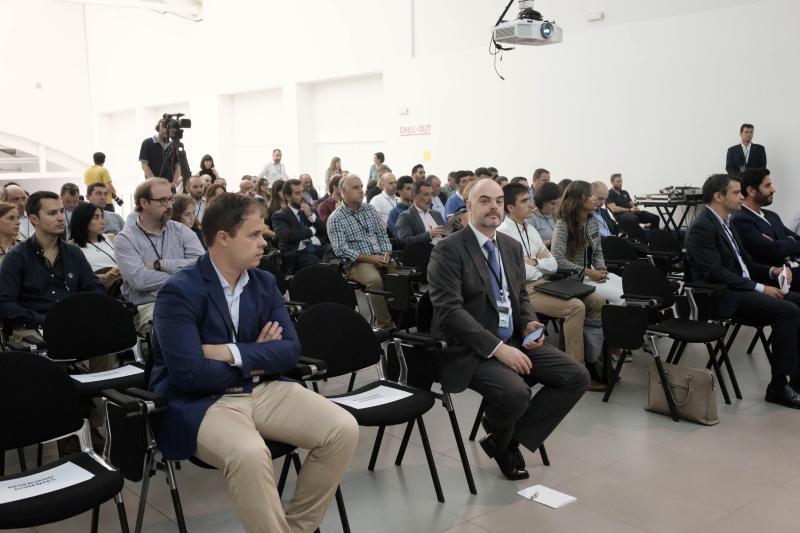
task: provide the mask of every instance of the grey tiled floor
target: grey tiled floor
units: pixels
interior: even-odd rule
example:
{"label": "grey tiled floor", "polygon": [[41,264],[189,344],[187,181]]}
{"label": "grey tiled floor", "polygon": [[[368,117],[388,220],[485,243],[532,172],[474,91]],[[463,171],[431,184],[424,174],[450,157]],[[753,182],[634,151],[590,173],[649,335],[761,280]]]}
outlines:
{"label": "grey tiled floor", "polygon": [[[768,404],[762,400],[770,369],[760,348],[751,356],[744,354],[751,332],[744,329],[733,350],[733,360],[745,398],[726,407],[718,393],[721,423],[711,428],[685,422],[675,423],[668,418],[644,411],[649,356],[639,351],[623,371],[623,379],[606,405],[598,393],[588,393],[546,442],[552,466],[543,466],[538,455],[524,451],[532,479],[517,483],[506,481],[476,443],[466,443],[479,494],[469,495],[446,413],[438,404],[425,418],[446,500],[443,504],[436,501],[420,440],[415,431],[402,468],[393,464],[404,428],[388,428],[374,473],[366,470],[375,430],[363,427],[355,458],[341,485],[353,532],[435,532],[468,533],[537,531],[638,532],[707,532],[800,531],[797,506],[800,501],[800,412]],[[185,464],[177,476],[190,531],[219,533],[243,531],[231,507],[222,474]],[[171,501],[161,474],[150,483],[145,532],[176,532]],[[578,502],[556,511],[522,499],[514,491],[537,482],[578,497]],[[469,391],[454,397],[465,439],[481,398]],[[63,533],[89,530],[89,514],[35,530]],[[139,484],[127,483],[123,495],[132,522],[138,502]],[[101,512],[101,531],[118,531],[115,509],[106,503]],[[321,528],[322,532],[342,531],[335,505],[328,511]],[[705,359],[699,350],[690,350],[681,363],[704,367]],[[323,385],[323,392],[344,391],[346,379],[337,379]],[[371,370],[358,374],[363,383],[375,376]],[[15,470],[15,455],[7,457],[10,471]],[[291,475],[286,494],[293,491]]]}

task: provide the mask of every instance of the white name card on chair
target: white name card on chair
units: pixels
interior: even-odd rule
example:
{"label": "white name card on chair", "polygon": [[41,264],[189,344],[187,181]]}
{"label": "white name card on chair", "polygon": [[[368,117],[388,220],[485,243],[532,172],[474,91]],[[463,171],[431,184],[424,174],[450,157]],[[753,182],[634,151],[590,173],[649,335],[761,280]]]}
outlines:
{"label": "white name card on chair", "polygon": [[136,366],[130,365],[126,365],[115,369],[101,372],[86,374],[78,374],[70,375],[71,378],[82,383],[88,383],[123,377],[135,375],[144,373],[144,370]]}
{"label": "white name card on chair", "polygon": [[95,475],[69,461],[59,466],[31,475],[0,482],[0,504],[26,499],[66,488],[89,480]]}
{"label": "white name card on chair", "polygon": [[412,395],[412,393],[382,385],[373,389],[357,394],[341,398],[329,398],[334,402],[356,409],[364,409],[393,402]]}

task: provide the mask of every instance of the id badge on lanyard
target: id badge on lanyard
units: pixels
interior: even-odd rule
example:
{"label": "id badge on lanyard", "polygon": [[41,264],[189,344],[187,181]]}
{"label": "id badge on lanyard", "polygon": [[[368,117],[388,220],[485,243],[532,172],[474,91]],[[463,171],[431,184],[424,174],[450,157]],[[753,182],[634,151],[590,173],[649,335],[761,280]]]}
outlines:
{"label": "id badge on lanyard", "polygon": [[510,327],[510,303],[507,298],[501,295],[501,299],[497,300],[496,303],[498,311],[499,327],[506,328]]}

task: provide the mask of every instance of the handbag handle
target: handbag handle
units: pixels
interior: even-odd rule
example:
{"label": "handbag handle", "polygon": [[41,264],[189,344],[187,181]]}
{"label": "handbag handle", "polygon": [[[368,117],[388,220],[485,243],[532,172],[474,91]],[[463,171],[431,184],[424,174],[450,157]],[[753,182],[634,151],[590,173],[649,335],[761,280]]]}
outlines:
{"label": "handbag handle", "polygon": [[[676,385],[668,382],[669,387],[673,397],[673,401],[677,407],[682,407],[686,405],[690,400],[694,389],[692,386],[693,376],[690,374],[687,375],[688,381],[687,386]],[[687,391],[686,396],[684,401],[678,401],[673,392],[671,391],[675,389],[685,390]]]}

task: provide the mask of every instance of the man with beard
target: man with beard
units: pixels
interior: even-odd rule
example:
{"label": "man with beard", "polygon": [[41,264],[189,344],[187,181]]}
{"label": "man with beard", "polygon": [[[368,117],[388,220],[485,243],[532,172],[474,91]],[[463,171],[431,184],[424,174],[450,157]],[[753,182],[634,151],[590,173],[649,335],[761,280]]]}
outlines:
{"label": "man with beard", "polygon": [[756,262],[771,265],[777,265],[789,262],[792,267],[793,274],[792,290],[800,290],[800,266],[796,263],[800,255],[800,236],[784,225],[778,214],[763,208],[772,204],[775,189],[768,169],[760,168],[752,168],[740,173],[742,196],[744,197],[741,210],[733,214],[731,221],[737,230],[746,250]]}
{"label": "man with beard", "polygon": [[123,279],[122,293],[126,300],[137,306],[138,312],[134,318],[137,331],[143,336],[149,331],[156,295],[171,274],[184,267],[194,264],[198,258],[204,254],[204,250],[197,236],[190,228],[179,222],[170,220],[174,195],[168,180],[160,178],[150,178],[141,183],[134,192],[135,211],[137,216],[133,224],[127,224],[115,239],[115,257]]}
{"label": "man with beard", "polygon": [[[427,271],[433,310],[432,333],[463,349],[438,360],[438,373],[448,390],[457,391],[470,388],[482,395],[486,403],[483,425],[488,434],[479,442],[487,455],[495,460],[503,474],[512,481],[529,477],[519,445],[535,451],[584,394],[590,382],[587,370],[566,354],[548,344],[543,344],[544,335],[526,340],[526,336],[543,328],[528,298],[522,246],[509,236],[497,231],[503,219],[504,192],[492,179],[482,179],[470,189],[466,206],[469,216],[469,225],[434,246]],[[536,382],[543,387],[532,397],[531,386]]]}
{"label": "man with beard", "polygon": [[31,336],[41,341],[41,336],[38,330],[44,323],[45,317],[51,307],[69,295],[79,292],[105,292],[79,247],[64,242],[65,221],[64,208],[58,194],[46,191],[32,193],[27,201],[26,210],[35,229],[34,234],[24,242],[15,246],[7,253],[0,270],[0,321],[14,329],[10,340],[18,341]]}
{"label": "man with beard", "polygon": [[202,223],[202,218],[204,213],[206,201],[204,194],[207,188],[202,178],[198,176],[191,176],[188,183],[188,187],[187,191],[191,197],[195,200],[195,215],[199,225]]}
{"label": "man with beard", "polygon": [[272,215],[273,228],[277,236],[279,246],[283,260],[283,267],[287,274],[293,274],[305,267],[318,264],[322,261],[328,261],[332,256],[331,246],[327,241],[325,222],[316,214],[304,197],[305,192],[299,179],[290,179],[284,183],[282,191],[287,205]]}

